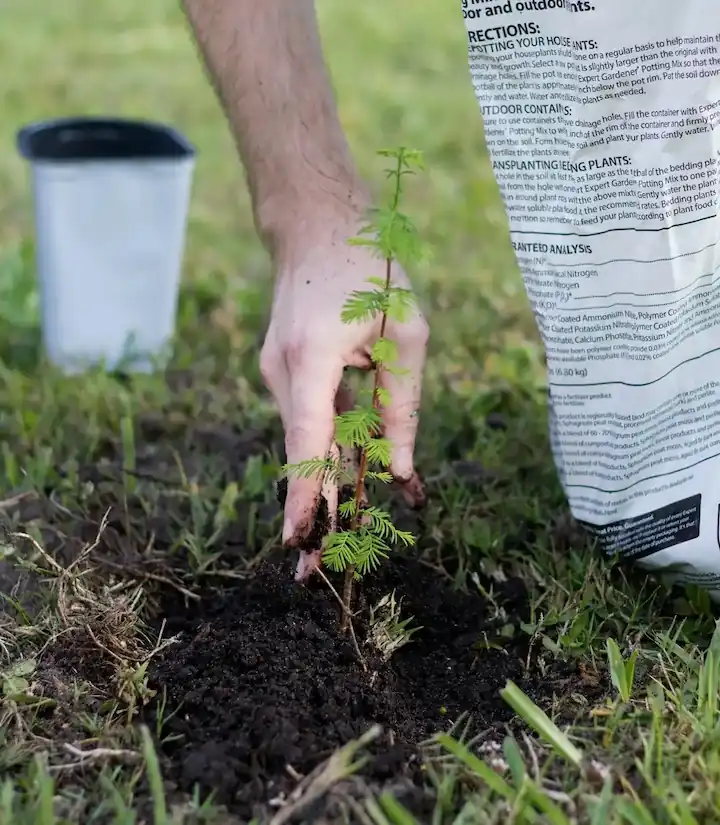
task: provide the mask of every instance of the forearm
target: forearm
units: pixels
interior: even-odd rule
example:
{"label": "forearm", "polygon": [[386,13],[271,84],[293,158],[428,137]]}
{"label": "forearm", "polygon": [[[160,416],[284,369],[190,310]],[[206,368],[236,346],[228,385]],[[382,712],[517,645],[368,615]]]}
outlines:
{"label": "forearm", "polygon": [[313,0],[182,0],[213,83],[229,121],[246,172],[258,231],[272,250],[289,234],[307,231],[309,222],[327,220],[326,211],[363,208],[368,198],[358,177],[338,118],[332,88],[323,56]]}

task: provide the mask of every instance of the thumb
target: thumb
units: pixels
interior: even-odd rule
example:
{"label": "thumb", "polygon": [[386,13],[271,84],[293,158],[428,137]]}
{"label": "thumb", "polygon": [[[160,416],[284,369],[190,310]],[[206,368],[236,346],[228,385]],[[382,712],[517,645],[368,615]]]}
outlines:
{"label": "thumb", "polygon": [[313,460],[328,459],[334,439],[336,395],[343,375],[342,361],[328,358],[326,353],[308,352],[301,355],[291,372],[290,387],[290,411],[285,440],[287,463],[290,467],[288,474],[288,483],[282,541],[285,546],[310,550],[314,549],[303,545],[320,541],[325,530],[316,538],[314,528],[324,477],[322,466],[312,473],[292,471],[292,466]]}

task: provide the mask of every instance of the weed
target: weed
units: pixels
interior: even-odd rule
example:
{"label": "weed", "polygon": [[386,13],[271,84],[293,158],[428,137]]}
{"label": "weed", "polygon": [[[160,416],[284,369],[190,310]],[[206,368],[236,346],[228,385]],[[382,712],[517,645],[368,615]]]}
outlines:
{"label": "weed", "polygon": [[369,640],[387,661],[400,648],[409,643],[412,637],[421,627],[411,625],[413,617],[400,618],[401,614],[401,600],[396,600],[395,591],[382,597],[377,604],[370,608],[369,625]]}
{"label": "weed", "polygon": [[608,663],[612,681],[619,694],[621,701],[627,703],[630,701],[635,675],[636,664],[639,653],[637,649],[633,650],[628,660],[624,660],[617,642],[611,638],[607,638]]}

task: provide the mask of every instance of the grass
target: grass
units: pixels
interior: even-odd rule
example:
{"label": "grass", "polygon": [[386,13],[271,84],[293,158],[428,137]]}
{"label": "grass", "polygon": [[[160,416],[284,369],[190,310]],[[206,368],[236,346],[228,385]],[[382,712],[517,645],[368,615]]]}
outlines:
{"label": "grass", "polygon": [[[151,637],[143,620],[153,609],[154,586],[162,584],[191,595],[210,574],[242,575],[221,562],[221,538],[229,525],[239,520],[247,546],[260,555],[279,538],[279,520],[266,518],[280,456],[271,454],[230,469],[216,448],[189,450],[187,432],[200,441],[195,422],[280,435],[277,421],[260,382],[256,358],[267,314],[270,283],[267,261],[253,231],[242,174],[220,112],[197,62],[176,2],[73,0],[38,11],[20,0],[6,0],[0,38],[5,114],[0,141],[0,521],[0,572],[6,580],[39,582],[39,593],[21,608],[17,588],[0,593],[8,609],[0,615],[0,824],[55,825],[62,823],[232,823],[233,818],[207,803],[169,798],[152,741],[162,740],[162,717],[152,732],[130,724],[151,697],[146,665],[166,639]],[[458,727],[428,750],[428,778],[437,799],[433,822],[676,825],[717,822],[720,808],[720,632],[707,598],[701,592],[671,593],[653,578],[627,574],[594,557],[563,525],[568,521],[547,445],[542,352],[512,256],[503,213],[483,145],[481,124],[466,69],[462,21],[457,4],[428,0],[420,7],[395,0],[337,3],[319,0],[322,27],[345,125],[362,171],[377,181],[376,148],[405,144],[423,149],[431,173],[408,188],[406,205],[436,256],[413,273],[433,330],[417,458],[435,489],[421,546],[431,562],[456,561],[457,578],[521,576],[532,594],[532,617],[520,627],[509,616],[505,632],[530,635],[549,673],[560,661],[575,665],[590,689],[605,686],[602,699],[589,700],[581,691],[559,696],[541,710],[511,684],[503,696],[523,722],[503,743],[469,742]],[[27,121],[78,112],[152,116],[178,124],[200,148],[171,382],[141,377],[129,384],[97,372],[77,379],[58,376],[38,359],[38,308],[33,266],[32,221],[26,173],[13,148],[14,128]],[[165,555],[125,559],[123,574],[114,569],[110,547],[122,552],[121,535],[148,541],[148,522],[170,504],[175,515],[166,526]],[[73,681],[53,656],[60,639],[101,653],[112,666]],[[144,472],[151,458],[141,436],[162,417],[169,431],[166,463],[173,485]],[[365,803],[364,820],[379,825],[412,825],[413,820],[392,796],[382,795]],[[496,475],[478,495],[470,481],[449,479],[448,460],[461,457]],[[502,413],[513,424],[506,432],[479,426],[488,413]],[[48,729],[43,711],[52,703],[64,724]],[[350,771],[353,749],[332,763]]]}

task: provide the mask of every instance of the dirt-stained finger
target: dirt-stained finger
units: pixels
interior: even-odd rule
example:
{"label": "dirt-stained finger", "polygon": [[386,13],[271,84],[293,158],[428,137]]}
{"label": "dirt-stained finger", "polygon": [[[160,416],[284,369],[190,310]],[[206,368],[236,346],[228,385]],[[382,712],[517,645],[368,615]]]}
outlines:
{"label": "dirt-stained finger", "polygon": [[[336,475],[328,472],[323,481],[320,494],[321,503],[318,509],[321,514],[322,524],[316,523],[315,528],[311,533],[313,543],[306,543],[300,549],[295,572],[295,581],[301,583],[306,582],[320,566],[322,561],[322,541],[325,535],[336,530],[337,526],[339,493]],[[339,447],[333,442],[329,451],[329,459],[334,462],[339,461]]]}
{"label": "dirt-stained finger", "polygon": [[[322,465],[328,458],[334,440],[335,406],[336,396],[342,377],[343,366],[340,360],[314,348],[300,356],[290,373],[290,413],[285,435],[287,462],[290,466],[283,532],[283,542],[287,547],[300,548],[311,537],[319,504],[324,475]],[[317,463],[317,470],[299,473],[291,468],[312,461]]]}

